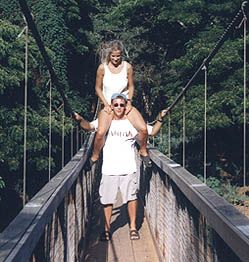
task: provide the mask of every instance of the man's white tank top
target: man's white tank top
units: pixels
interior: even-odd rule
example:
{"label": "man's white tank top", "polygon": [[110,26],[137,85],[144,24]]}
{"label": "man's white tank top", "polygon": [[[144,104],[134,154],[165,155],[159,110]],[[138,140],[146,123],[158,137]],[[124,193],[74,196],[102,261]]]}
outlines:
{"label": "man's white tank top", "polygon": [[106,63],[104,63],[104,68],[103,87],[103,94],[105,98],[108,102],[110,105],[111,101],[111,96],[115,93],[122,93],[126,95],[128,94],[127,86],[128,82],[127,73],[127,63],[125,60],[123,68],[120,73],[116,74],[112,73],[109,69]]}

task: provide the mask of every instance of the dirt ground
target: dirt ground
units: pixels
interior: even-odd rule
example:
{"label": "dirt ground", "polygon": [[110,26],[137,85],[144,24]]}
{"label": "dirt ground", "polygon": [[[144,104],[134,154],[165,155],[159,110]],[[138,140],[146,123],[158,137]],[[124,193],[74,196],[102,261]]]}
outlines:
{"label": "dirt ground", "polygon": [[239,206],[235,206],[236,210],[237,208],[238,210],[249,218],[249,207]]}
{"label": "dirt ground", "polygon": [[241,187],[238,191],[238,193],[243,195],[246,194],[247,198],[246,197],[245,205],[238,205],[236,206],[235,204],[235,208],[239,209],[238,210],[249,218],[249,197],[248,199],[249,193],[249,186],[245,187]]}

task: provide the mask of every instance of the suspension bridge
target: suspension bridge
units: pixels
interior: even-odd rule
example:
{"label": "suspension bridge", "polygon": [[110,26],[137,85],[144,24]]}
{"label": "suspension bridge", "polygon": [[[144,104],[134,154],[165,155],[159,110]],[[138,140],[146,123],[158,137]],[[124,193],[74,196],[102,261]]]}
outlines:
{"label": "suspension bridge", "polygon": [[[169,147],[167,156],[160,152],[150,144],[148,148],[150,157],[153,162],[152,168],[146,168],[137,155],[137,162],[139,182],[139,191],[138,226],[142,239],[138,241],[130,241],[128,235],[128,223],[125,208],[118,201],[113,211],[112,220],[113,240],[108,242],[101,242],[97,239],[103,226],[103,220],[97,192],[101,174],[101,161],[90,170],[84,170],[85,164],[91,153],[95,134],[88,134],[83,141],[79,142],[71,159],[31,200],[26,203],[24,198],[24,207],[11,223],[0,235],[0,261],[100,261],[197,261],[249,261],[249,219],[217,194],[206,185],[206,161],[204,157],[204,182],[202,182],[185,169],[184,156],[183,163],[177,163],[171,159],[170,138],[170,117],[176,104],[184,100],[184,96],[190,87],[197,74],[204,70],[205,76],[205,91],[207,84],[207,67],[232,30],[239,24],[244,24],[244,50],[246,50],[246,13],[247,2],[243,2],[242,6],[216,45],[170,107],[168,112]],[[20,1],[21,7],[26,19],[27,25],[36,40],[42,55],[47,65],[51,78],[51,82],[55,85],[62,96],[67,113],[72,114],[72,109],[54,72],[25,1]],[[246,140],[246,53],[244,53],[244,94],[242,103],[244,103],[244,128],[243,139]],[[244,141],[244,185],[246,185],[246,145]],[[204,151],[206,154],[206,135],[204,135]],[[205,120],[206,118],[206,102],[205,104]]]}

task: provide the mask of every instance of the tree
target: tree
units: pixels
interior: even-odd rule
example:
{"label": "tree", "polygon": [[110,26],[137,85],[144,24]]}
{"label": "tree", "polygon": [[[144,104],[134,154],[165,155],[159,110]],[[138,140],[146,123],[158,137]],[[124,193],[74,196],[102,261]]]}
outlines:
{"label": "tree", "polygon": [[[94,31],[99,43],[115,38],[121,39],[125,46],[125,58],[131,62],[134,68],[136,93],[133,104],[143,113],[145,119],[153,119],[159,111],[172,103],[214,47],[225,30],[241,6],[241,1],[209,1],[201,0],[195,1],[191,0],[183,1],[160,1],[144,0],[142,1],[115,1],[109,6],[104,2],[98,10],[103,10],[94,16]],[[217,148],[210,153],[215,157],[210,157],[211,163],[222,165],[220,155],[225,155],[226,163],[230,161],[239,161],[238,153],[231,154],[235,149],[224,147],[230,140],[229,135],[230,131],[236,139],[231,145],[236,145],[236,152],[239,152],[241,144],[238,137],[238,130],[241,130],[242,116],[242,77],[243,60],[242,29],[233,31],[217,55],[213,59],[208,68],[208,133],[217,135],[213,140],[209,139],[210,147]],[[195,79],[186,95],[187,137],[191,158],[191,148],[197,148],[200,152],[200,145],[203,138],[204,108],[204,70]],[[174,151],[178,156],[181,149],[181,139],[182,105],[178,104],[172,112],[172,134],[176,139]],[[218,146],[213,147],[217,140],[221,141]],[[200,162],[203,157],[200,153],[200,159],[196,158]],[[236,173],[233,169],[228,172]],[[202,167],[198,166],[198,173]]]}
{"label": "tree", "polygon": [[[0,86],[0,127],[0,152],[1,188],[5,183],[5,187],[0,193],[3,200],[5,194],[12,191],[22,194],[23,147],[23,132],[24,110],[23,106],[24,96],[24,67],[25,37],[17,37],[20,32],[20,28],[6,21],[0,20],[0,77],[1,81]],[[46,85],[48,77],[44,64],[34,39],[29,36],[29,51],[28,92],[27,139],[27,172],[28,176],[27,183],[27,190],[28,196],[32,196],[48,179],[47,175],[48,165],[48,117],[49,113],[48,108],[48,89]],[[58,111],[58,102],[62,103],[58,97],[58,93],[54,90],[53,95],[54,102],[53,107],[52,129],[53,137],[52,171],[56,172],[60,167],[58,156],[61,152],[60,139],[61,133],[60,129],[61,123],[61,117]],[[70,120],[66,120],[65,134],[67,135],[71,128]],[[53,56],[51,50],[49,55]],[[40,181],[40,185],[37,181]]]}

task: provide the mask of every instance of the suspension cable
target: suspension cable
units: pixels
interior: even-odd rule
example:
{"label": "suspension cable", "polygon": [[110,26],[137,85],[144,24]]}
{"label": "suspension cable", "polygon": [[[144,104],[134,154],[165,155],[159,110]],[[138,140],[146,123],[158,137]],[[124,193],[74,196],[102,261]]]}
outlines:
{"label": "suspension cable", "polygon": [[169,111],[168,118],[168,123],[169,127],[168,128],[168,149],[169,147],[168,152],[168,156],[170,159],[171,155],[171,115]]}
{"label": "suspension cable", "polygon": [[[244,55],[243,64],[243,186],[245,189],[246,185],[246,99],[246,52],[246,30],[247,32],[246,24],[247,20],[246,11],[246,7],[247,1],[244,1],[241,6],[241,10],[243,14],[243,17],[240,24],[239,24],[237,28],[240,28],[244,23],[243,42],[243,51],[244,49],[243,57]],[[245,214],[246,209],[245,207],[246,193],[244,189],[244,207],[243,211]]]}
{"label": "suspension cable", "polygon": [[205,82],[204,87],[205,85],[204,96],[204,167],[203,165],[204,171],[204,183],[206,183],[207,175],[207,68],[205,64],[203,67],[203,69],[205,73]]}
{"label": "suspension cable", "polygon": [[73,111],[69,102],[63,90],[63,89],[62,85],[57,77],[45,48],[38,31],[34,22],[34,20],[30,12],[26,2],[25,0],[19,0],[19,3],[22,11],[26,19],[28,25],[38,46],[42,56],[46,64],[51,77],[51,80],[57,89],[61,96],[63,100],[64,104],[64,108],[67,114],[72,116],[75,117],[73,113]]}
{"label": "suspension cable", "polygon": [[[240,9],[235,16],[232,21],[225,30],[213,49],[206,58],[205,58],[200,66],[183,89],[179,94],[175,100],[169,107],[168,113],[169,112],[170,112],[173,107],[179,102],[182,97],[186,92],[195,78],[202,69],[204,65],[208,65],[213,58],[217,53],[219,49],[220,49],[232,30],[233,29],[237,26],[238,22],[241,18],[242,14],[242,10]],[[247,1],[245,1],[244,4],[244,8],[246,7],[247,3]]]}
{"label": "suspension cable", "polygon": [[[246,25],[247,19],[246,14],[244,9],[245,7],[245,2],[242,3],[242,7],[244,26],[244,86],[243,90],[244,96],[243,101],[244,99],[244,103],[243,113],[244,117],[243,134],[243,184],[244,188],[246,187],[246,104],[247,100],[246,91],[246,55],[247,51],[246,46],[246,35],[247,29]],[[245,212],[245,206],[246,194],[245,190],[244,191],[244,214]]]}
{"label": "suspension cable", "polygon": [[[83,142],[83,133],[80,129],[79,134],[80,132],[80,148],[82,146]],[[78,126],[78,125],[77,124],[77,126]]]}
{"label": "suspension cable", "polygon": [[71,158],[73,158],[73,145],[74,133],[74,129],[73,124],[72,122],[71,129]]}
{"label": "suspension cable", "polygon": [[80,126],[76,125],[76,148],[77,152],[79,149],[79,133],[80,135],[79,131],[79,127]]}
{"label": "suspension cable", "polygon": [[163,140],[162,127],[160,130],[160,143],[162,146]]}
{"label": "suspension cable", "polygon": [[48,175],[48,179],[50,182],[51,176],[51,149],[52,133],[51,129],[52,123],[52,85],[51,80],[50,78],[48,82],[49,86],[49,165],[48,170],[49,168],[48,173],[49,171]]}
{"label": "suspension cable", "polygon": [[185,169],[185,151],[186,135],[186,127],[185,123],[186,117],[186,107],[185,94],[183,97],[183,120],[182,118],[183,122],[183,138],[182,136],[183,142],[182,141],[183,145],[183,157],[182,164]]}
{"label": "suspension cable", "polygon": [[[25,88],[24,95],[24,148],[23,167],[23,206],[25,206],[26,200],[26,172],[27,146],[27,98],[28,80],[28,25],[26,24],[26,30],[25,28],[26,33],[25,48],[25,85],[24,90]],[[26,20],[24,21],[26,22]]]}
{"label": "suspension cable", "polygon": [[64,146],[65,140],[64,142],[65,130],[65,125],[64,127],[65,120],[64,105],[63,103],[62,109],[63,107],[62,114],[62,169],[64,166]]}

